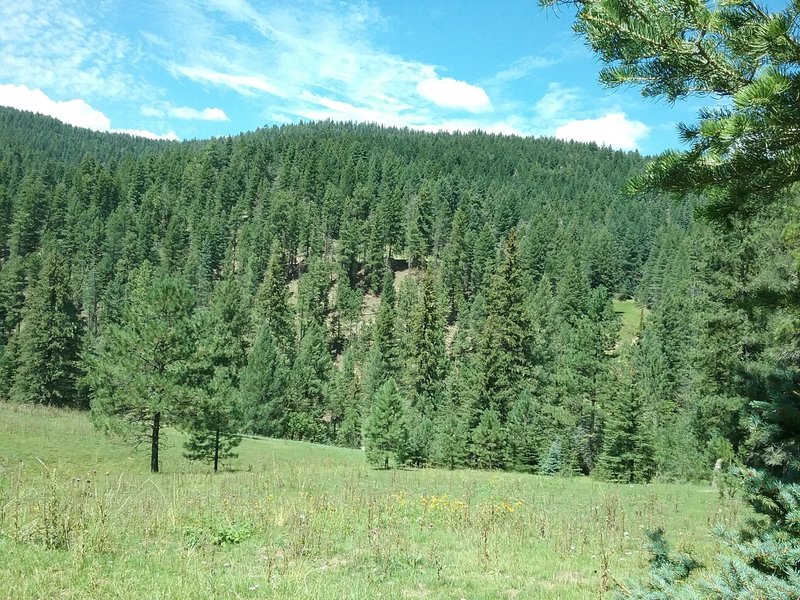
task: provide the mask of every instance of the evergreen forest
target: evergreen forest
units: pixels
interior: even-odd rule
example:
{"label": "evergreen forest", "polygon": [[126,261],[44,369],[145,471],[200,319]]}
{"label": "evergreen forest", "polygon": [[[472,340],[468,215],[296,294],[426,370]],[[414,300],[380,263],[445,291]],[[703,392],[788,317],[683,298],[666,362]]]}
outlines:
{"label": "evergreen forest", "polygon": [[499,469],[545,474],[581,474],[618,482],[708,480],[717,461],[786,470],[796,439],[781,444],[750,425],[752,400],[790,390],[795,377],[793,313],[781,299],[795,287],[798,232],[785,227],[793,202],[777,204],[727,228],[697,217],[708,204],[702,195],[672,198],[659,193],[625,194],[626,181],[645,172],[646,157],[593,145],[484,134],[433,134],[368,125],[322,122],[266,128],[232,137],[183,142],[158,142],[79,129],[39,115],[0,107],[0,399],[90,411],[96,426],[148,447],[152,472],[160,469],[159,447],[166,427],[188,432],[185,455],[221,469],[245,434],[362,448],[378,469],[398,466]]}

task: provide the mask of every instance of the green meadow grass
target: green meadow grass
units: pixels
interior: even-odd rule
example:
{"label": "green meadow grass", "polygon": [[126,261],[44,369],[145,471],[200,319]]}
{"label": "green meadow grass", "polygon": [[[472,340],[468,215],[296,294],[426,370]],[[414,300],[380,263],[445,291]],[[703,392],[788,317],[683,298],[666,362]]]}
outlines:
{"label": "green meadow grass", "polygon": [[449,599],[596,598],[610,595],[608,589],[646,572],[645,530],[663,526],[675,544],[707,562],[721,549],[709,529],[715,524],[735,524],[741,506],[702,486],[664,484],[620,486],[579,478],[568,479],[483,471],[403,470],[381,471],[368,468],[361,452],[287,441],[245,439],[230,471],[213,475],[205,467],[180,458],[181,435],[171,431],[161,474],[150,475],[146,449],[136,453],[95,431],[87,415],[0,403],[0,599],[148,598]]}
{"label": "green meadow grass", "polygon": [[642,308],[636,305],[634,299],[618,300],[613,300],[613,309],[620,318],[620,342],[629,344],[637,334],[640,328],[642,318],[647,318],[648,311],[645,309],[643,315]]}

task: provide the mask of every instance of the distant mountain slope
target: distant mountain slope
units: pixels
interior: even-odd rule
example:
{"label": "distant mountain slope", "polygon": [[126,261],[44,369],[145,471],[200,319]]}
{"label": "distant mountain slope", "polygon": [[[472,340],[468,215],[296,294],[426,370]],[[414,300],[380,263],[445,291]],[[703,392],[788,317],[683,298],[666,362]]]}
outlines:
{"label": "distant mountain slope", "polygon": [[[189,288],[187,306],[197,330],[193,352],[211,351],[231,369],[230,392],[211,392],[217,411],[231,408],[228,429],[361,447],[364,422],[382,385],[393,378],[400,398],[383,398],[403,408],[410,441],[403,459],[416,464],[472,465],[537,470],[549,455],[561,469],[590,473],[601,455],[606,415],[630,383],[619,382],[620,373],[635,372],[627,344],[617,345],[620,326],[611,300],[633,298],[652,310],[648,322],[665,324],[654,352],[668,352],[669,385],[670,411],[653,427],[666,430],[691,403],[685,396],[695,373],[687,354],[697,332],[681,316],[689,314],[697,227],[692,218],[694,201],[672,202],[660,196],[630,197],[623,192],[626,181],[645,166],[642,156],[584,144],[474,133],[434,134],[376,126],[326,122],[265,128],[231,137],[168,144],[78,129],[41,116],[2,108],[0,126],[0,397],[26,402],[49,402],[86,408],[98,388],[73,374],[94,370],[90,350],[107,347],[110,331],[134,326],[135,303],[149,287],[169,278]],[[60,343],[54,323],[75,334]],[[627,340],[640,335],[635,322],[625,330]],[[226,372],[217,362],[197,373]],[[658,306],[669,308],[669,322],[659,318]]]}

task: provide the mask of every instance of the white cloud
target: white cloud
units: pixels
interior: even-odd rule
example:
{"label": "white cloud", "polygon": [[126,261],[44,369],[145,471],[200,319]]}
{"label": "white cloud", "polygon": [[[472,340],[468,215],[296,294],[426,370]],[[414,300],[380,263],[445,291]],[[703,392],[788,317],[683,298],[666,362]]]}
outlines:
{"label": "white cloud", "polygon": [[593,119],[572,120],[556,129],[555,137],[561,139],[582,142],[591,142],[623,150],[635,150],[638,146],[639,140],[648,135],[650,128],[642,122],[628,119],[625,113],[617,112]]}
{"label": "white cloud", "polygon": [[491,110],[491,102],[484,89],[456,79],[433,77],[420,81],[415,88],[421,96],[441,107],[461,109],[477,113]]}
{"label": "white cloud", "polygon": [[162,118],[166,116],[164,111],[160,108],[148,105],[140,107],[140,114],[146,117]]}
{"label": "white cloud", "polygon": [[93,108],[82,99],[76,99],[60,102],[52,99],[39,89],[31,89],[24,85],[0,84],[0,105],[47,115],[74,126],[103,131],[110,128],[110,119],[103,113]]}
{"label": "white cloud", "polygon": [[187,120],[218,121],[229,121],[230,119],[222,109],[218,108],[206,108],[200,110],[189,107],[170,107],[167,112],[171,116],[178,119]]}
{"label": "white cloud", "polygon": [[6,84],[0,84],[0,105],[50,116],[68,124],[97,131],[102,131],[125,134],[159,140],[179,140],[178,136],[173,131],[163,134],[157,134],[147,130],[135,129],[111,129],[111,120],[102,112],[94,108],[81,98],[64,101],[55,101],[39,89],[31,89],[24,85]]}

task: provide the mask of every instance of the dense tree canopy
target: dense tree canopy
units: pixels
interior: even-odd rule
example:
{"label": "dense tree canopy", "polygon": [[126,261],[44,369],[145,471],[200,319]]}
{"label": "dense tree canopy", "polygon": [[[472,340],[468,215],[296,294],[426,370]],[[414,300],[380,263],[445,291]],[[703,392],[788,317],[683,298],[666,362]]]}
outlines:
{"label": "dense tree canopy", "polygon": [[[776,346],[756,340],[758,327],[741,326],[753,339],[736,346],[720,338],[713,319],[723,316],[716,299],[723,273],[739,273],[741,289],[754,286],[769,263],[771,281],[785,281],[793,260],[788,248],[764,249],[753,267],[745,270],[699,261],[700,249],[714,244],[709,227],[692,218],[698,199],[672,201],[655,193],[636,200],[622,193],[626,181],[646,168],[641,156],[583,144],[482,134],[434,134],[331,122],[264,129],[234,137],[182,143],[152,143],[123,136],[94,134],[10,109],[0,109],[0,208],[11,216],[0,232],[0,372],[0,395],[13,398],[11,381],[24,379],[19,360],[25,337],[37,330],[31,310],[46,248],[60,247],[68,276],[61,278],[62,291],[76,308],[84,348],[109,349],[137,333],[130,304],[140,293],[143,267],[157,280],[179,281],[190,290],[184,307],[194,338],[173,383],[154,395],[165,405],[159,416],[189,431],[197,458],[212,458],[240,433],[283,436],[359,447],[378,390],[392,378],[408,436],[403,458],[413,463],[591,473],[606,448],[605,430],[646,427],[656,467],[647,474],[664,478],[703,478],[716,459],[713,440],[726,439],[739,457],[754,452],[760,443],[744,428],[746,390],[726,388],[744,351],[761,360]],[[620,411],[624,388],[616,382],[634,354],[622,351],[637,340],[643,343],[641,411]],[[99,418],[107,389],[92,361],[79,360]],[[636,313],[641,328],[622,331],[613,307]],[[696,356],[697,339],[708,340],[708,355]],[[745,255],[733,244],[729,259]],[[187,394],[166,393],[180,384]]]}

